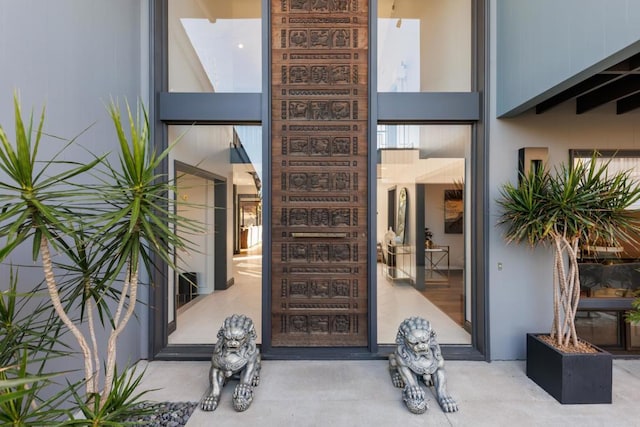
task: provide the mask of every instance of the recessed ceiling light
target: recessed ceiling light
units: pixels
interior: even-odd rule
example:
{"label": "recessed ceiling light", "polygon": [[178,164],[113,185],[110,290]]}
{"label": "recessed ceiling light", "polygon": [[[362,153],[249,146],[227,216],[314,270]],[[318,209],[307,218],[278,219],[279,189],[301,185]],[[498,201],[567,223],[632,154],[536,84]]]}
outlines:
{"label": "recessed ceiling light", "polygon": [[244,48],[244,44],[243,43],[239,43],[238,46],[239,49],[243,49]]}

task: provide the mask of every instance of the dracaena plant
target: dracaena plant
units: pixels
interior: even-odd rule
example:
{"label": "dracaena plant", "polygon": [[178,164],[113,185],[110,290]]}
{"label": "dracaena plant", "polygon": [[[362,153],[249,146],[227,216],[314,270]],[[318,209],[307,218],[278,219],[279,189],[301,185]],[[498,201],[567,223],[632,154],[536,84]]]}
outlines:
{"label": "dracaena plant", "polygon": [[[169,200],[173,187],[167,177],[158,174],[160,164],[165,161],[173,145],[159,153],[150,145],[148,120],[145,110],[140,105],[134,115],[127,103],[123,119],[118,103],[112,102],[107,107],[115,132],[117,162],[109,162],[109,155],[95,155],[86,163],[64,160],[65,149],[74,144],[74,139],[53,157],[40,158],[39,148],[43,136],[44,108],[37,127],[33,127],[33,116],[24,122],[16,96],[14,100],[16,137],[12,142],[0,126],[0,191],[0,235],[3,239],[0,260],[4,261],[15,248],[24,243],[31,242],[33,258],[40,260],[50,301],[59,317],[74,337],[83,358],[86,394],[91,403],[99,397],[98,409],[109,403],[112,389],[118,380],[116,373],[117,345],[118,339],[135,312],[141,270],[154,268],[153,259],[160,259],[173,267],[174,252],[184,249],[189,243],[175,233],[177,226],[186,231],[201,232],[201,225],[174,214]],[[102,359],[96,336],[96,328],[105,328],[108,334],[107,350],[102,373]]]}
{"label": "dracaena plant", "polygon": [[21,426],[40,426],[57,425],[59,418],[66,416],[66,411],[60,405],[69,398],[77,384],[71,384],[56,392],[51,392],[57,378],[62,376],[65,372],[47,372],[47,363],[56,358],[69,356],[72,352],[61,339],[64,333],[62,323],[47,303],[41,299],[39,287],[28,293],[19,293],[17,289],[18,275],[12,267],[9,272],[8,281],[3,281],[0,293],[0,425]]}
{"label": "dracaena plant", "polygon": [[519,185],[508,183],[502,186],[498,203],[502,211],[498,223],[504,227],[506,242],[524,242],[531,246],[544,245],[550,246],[554,252],[553,271],[553,309],[554,317],[551,329],[551,336],[559,346],[577,347],[579,343],[575,326],[575,317],[580,297],[580,284],[578,266],[579,245],[597,241],[612,246],[619,246],[621,242],[636,243],[634,238],[639,226],[637,211],[631,208],[640,198],[640,188],[628,172],[608,173],[608,162],[599,162],[596,152],[590,161],[577,163],[573,165],[561,164],[552,173],[542,168],[532,170],[527,174],[521,175]]}

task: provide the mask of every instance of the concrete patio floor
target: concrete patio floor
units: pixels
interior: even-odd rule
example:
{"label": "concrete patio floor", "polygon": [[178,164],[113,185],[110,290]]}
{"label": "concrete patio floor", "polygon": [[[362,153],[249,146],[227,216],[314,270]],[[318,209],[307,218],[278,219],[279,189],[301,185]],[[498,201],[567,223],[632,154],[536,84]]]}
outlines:
{"label": "concrete patio floor", "polygon": [[[597,405],[562,405],[526,377],[524,361],[482,362],[460,361],[446,361],[449,392],[459,405],[459,412],[447,414],[442,411],[431,393],[427,392],[430,408],[425,414],[415,415],[408,412],[401,400],[401,390],[392,387],[385,360],[363,361],[263,361],[260,385],[254,391],[254,401],[247,411],[239,413],[232,409],[231,396],[237,381],[231,381],[225,388],[218,408],[213,412],[194,411],[186,427],[230,426],[509,426],[640,426],[640,360],[613,360],[613,403]],[[199,401],[208,386],[209,362],[191,362],[141,361],[138,366],[147,368],[141,387],[147,389],[158,389],[144,396],[153,401]]]}

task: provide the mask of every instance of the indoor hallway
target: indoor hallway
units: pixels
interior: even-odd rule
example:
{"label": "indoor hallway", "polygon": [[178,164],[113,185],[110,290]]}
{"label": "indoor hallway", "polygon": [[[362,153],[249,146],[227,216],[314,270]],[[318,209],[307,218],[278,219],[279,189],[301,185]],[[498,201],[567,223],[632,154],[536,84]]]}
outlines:
{"label": "indoor hallway", "polygon": [[[179,309],[178,314],[176,331],[169,336],[169,344],[213,344],[216,340],[216,333],[226,317],[236,313],[246,315],[254,320],[259,344],[262,336],[261,321],[261,278],[262,264],[261,247],[256,247],[233,257],[234,285],[224,291],[215,291],[211,294],[199,297]],[[441,344],[470,344],[470,334],[466,331],[449,316],[407,282],[391,281],[384,277],[382,263],[377,264],[378,331],[378,343],[385,344],[394,343],[398,327],[403,320],[412,316],[422,316],[431,322]]]}

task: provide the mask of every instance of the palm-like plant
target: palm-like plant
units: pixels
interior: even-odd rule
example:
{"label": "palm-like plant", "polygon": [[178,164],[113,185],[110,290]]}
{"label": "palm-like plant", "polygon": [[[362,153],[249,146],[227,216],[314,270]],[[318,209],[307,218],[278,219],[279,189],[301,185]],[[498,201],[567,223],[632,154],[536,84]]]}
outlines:
{"label": "palm-like plant", "polygon": [[85,337],[64,308],[54,279],[49,245],[60,241],[60,237],[72,233],[67,224],[72,222],[71,212],[64,204],[70,189],[64,189],[65,184],[74,177],[94,167],[101,160],[97,159],[84,165],[70,163],[63,172],[47,175],[49,168],[55,161],[45,163],[41,169],[37,170],[37,155],[43,131],[44,113],[43,109],[37,129],[33,130],[33,115],[29,120],[28,125],[24,123],[17,97],[14,97],[15,127],[15,144],[10,141],[4,130],[0,126],[0,167],[5,175],[0,183],[1,190],[0,201],[2,208],[0,215],[0,235],[6,239],[0,253],[1,262],[18,246],[31,238],[34,260],[41,254],[47,287],[53,306],[60,318],[78,341],[85,357],[85,370],[88,386],[92,388],[93,369],[90,362],[89,352]]}
{"label": "palm-like plant", "polygon": [[[173,254],[186,248],[189,243],[176,233],[177,226],[187,232],[200,233],[203,229],[201,225],[173,212],[168,197],[176,189],[166,178],[157,172],[173,147],[178,141],[173,142],[166,150],[159,153],[149,144],[148,119],[145,110],[140,108],[135,119],[127,103],[126,107],[129,136],[125,131],[119,109],[113,102],[108,108],[117,134],[119,146],[119,168],[104,162],[107,167],[107,180],[102,187],[102,201],[109,205],[100,218],[102,222],[97,232],[98,240],[102,252],[113,254],[100,266],[111,272],[124,272],[123,284],[116,310],[111,319],[113,330],[108,340],[105,380],[105,390],[101,399],[106,402],[115,371],[117,339],[134,313],[139,283],[140,260],[149,272],[153,267],[153,254],[169,265],[174,266]],[[116,279],[112,273],[108,278]]]}
{"label": "palm-like plant", "polygon": [[[43,133],[44,109],[37,128],[33,129],[33,117],[25,125],[17,97],[14,101],[16,135],[15,142],[11,142],[0,126],[0,168],[6,177],[0,178],[0,234],[5,240],[0,256],[2,262],[20,244],[31,240],[34,260],[40,257],[49,296],[55,311],[76,339],[83,356],[87,398],[90,402],[99,401],[99,409],[113,401],[112,390],[122,379],[116,378],[117,341],[134,313],[138,295],[140,263],[150,270],[155,255],[173,267],[173,251],[184,249],[187,243],[174,232],[179,223],[181,230],[202,231],[198,224],[174,214],[168,199],[173,187],[166,178],[156,173],[172,146],[158,154],[150,144],[146,111],[140,107],[134,117],[127,103],[127,116],[124,124],[117,104],[112,103],[107,107],[117,135],[119,164],[115,167],[103,156],[96,156],[87,164],[51,159],[39,161],[38,150]],[[101,381],[100,363],[101,359],[96,336],[97,321],[109,331],[104,377]],[[77,320],[69,313],[80,312]],[[87,323],[86,333],[79,323]]]}
{"label": "palm-like plant", "polygon": [[579,245],[597,241],[612,246],[619,246],[620,242],[634,242],[633,233],[640,225],[635,211],[629,208],[640,199],[640,187],[631,178],[629,172],[607,173],[608,162],[599,163],[595,153],[590,161],[572,165],[562,164],[555,169],[553,174],[541,168],[532,170],[521,177],[519,185],[507,184],[503,185],[498,203],[502,210],[498,223],[505,227],[505,238],[507,242],[525,242],[532,246],[547,244],[552,246],[554,253],[553,295],[554,315],[551,331],[551,336],[559,346],[578,347],[578,340],[575,325],[575,318],[580,296],[580,286],[578,266]]}
{"label": "palm-like plant", "polygon": [[39,298],[40,289],[36,288],[34,293],[18,294],[17,287],[18,277],[12,267],[6,288],[0,292],[0,425],[23,426],[37,426],[58,425],[58,418],[67,414],[61,405],[70,395],[75,387],[73,384],[43,400],[41,391],[51,387],[55,378],[65,374],[47,372],[47,363],[53,359],[71,355],[71,350],[60,340],[64,332],[62,323],[52,310],[49,304]]}
{"label": "palm-like plant", "polygon": [[629,312],[627,316],[627,320],[634,323],[640,323],[640,297],[637,297],[632,303],[633,310]]}

